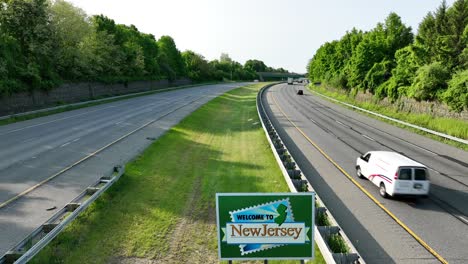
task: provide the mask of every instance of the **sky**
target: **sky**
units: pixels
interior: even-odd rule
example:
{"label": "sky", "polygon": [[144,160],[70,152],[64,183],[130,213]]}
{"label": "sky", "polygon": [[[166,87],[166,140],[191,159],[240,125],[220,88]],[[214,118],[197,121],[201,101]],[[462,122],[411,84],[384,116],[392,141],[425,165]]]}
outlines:
{"label": "sky", "polygon": [[[429,11],[435,11],[443,0],[131,0],[66,0],[85,11],[88,15],[103,14],[120,24],[135,25],[141,32],[153,34],[157,39],[164,34],[173,37],[179,50],[191,50],[203,55],[208,60],[218,59],[222,53],[226,53],[234,60],[243,64],[246,60],[257,59],[274,68],[282,67],[292,72],[305,73],[307,64],[320,46],[326,42],[338,39],[354,27],[367,31],[375,27],[378,22],[383,22],[390,12],[396,12],[405,24],[412,27],[415,34],[419,24]],[[447,4],[451,6],[455,0],[447,0]]]}

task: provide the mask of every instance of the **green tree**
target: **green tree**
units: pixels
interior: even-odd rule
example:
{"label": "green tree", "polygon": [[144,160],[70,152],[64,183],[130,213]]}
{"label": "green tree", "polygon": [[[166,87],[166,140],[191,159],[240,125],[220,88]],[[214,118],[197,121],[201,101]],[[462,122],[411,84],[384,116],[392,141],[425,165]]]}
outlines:
{"label": "green tree", "polygon": [[363,86],[363,82],[368,71],[373,67],[375,63],[382,61],[385,57],[386,49],[386,43],[383,31],[383,27],[380,23],[376,29],[365,35],[362,41],[357,47],[355,52],[352,57],[349,69],[350,71],[349,80],[349,84],[353,87],[363,88],[364,90],[368,87]]}
{"label": "green tree", "polygon": [[91,34],[92,28],[84,11],[63,0],[56,0],[51,8],[52,22],[53,23],[57,40],[58,48],[56,52],[56,64],[57,70],[61,77],[67,79],[72,80],[83,79],[86,71],[86,67],[82,52],[80,48],[85,38]]}
{"label": "green tree", "polygon": [[54,31],[50,18],[50,6],[46,0],[0,0],[1,9],[0,16],[0,29],[2,34],[13,38],[19,47],[22,56],[17,56],[18,76],[15,76],[30,89],[34,89],[38,88],[45,89],[50,89],[59,81],[54,65],[56,56],[55,52],[56,42]]}
{"label": "green tree", "polygon": [[21,51],[20,47],[16,39],[12,37],[7,35],[0,31],[0,97],[6,95],[10,95],[16,91],[20,91],[26,88],[18,79],[20,76],[21,67],[25,67],[22,61]]}
{"label": "green tree", "polygon": [[195,81],[205,81],[210,80],[211,76],[211,69],[209,64],[207,60],[201,55],[189,50],[182,52],[182,57],[184,60],[187,70],[187,74],[189,78]]}
{"label": "green tree", "polygon": [[468,0],[456,0],[453,5],[448,11],[448,21],[450,30],[449,41],[450,49],[449,51],[452,58],[453,63],[457,63],[457,59],[463,51],[467,45],[468,41],[466,37],[466,29],[468,25]]}
{"label": "green tree", "polygon": [[122,76],[121,68],[122,62],[122,56],[120,48],[115,43],[114,36],[104,31],[99,31],[94,29],[91,34],[86,37],[80,45],[80,49],[83,57],[82,58],[85,62],[85,76],[91,80],[107,79],[110,76],[118,77]]}
{"label": "green tree", "polygon": [[162,36],[157,42],[160,54],[159,58],[161,64],[161,68],[168,76],[168,77],[172,79],[185,76],[186,71],[185,69],[185,65],[180,52],[177,48],[175,43],[173,39],[169,36]]}
{"label": "green tree", "polygon": [[392,12],[386,19],[384,23],[384,27],[386,43],[386,47],[387,51],[386,58],[390,60],[395,57],[396,51],[409,45],[413,42],[413,36],[411,27],[408,27],[402,23],[401,18],[397,14]]}
{"label": "green tree", "polygon": [[454,110],[458,112],[462,111],[464,109],[468,109],[468,70],[464,70],[455,74],[452,78],[448,83],[448,87],[447,91],[443,94],[443,100]]}
{"label": "green tree", "polygon": [[[388,61],[389,60],[384,60],[384,61],[377,63],[375,63],[372,67],[367,73],[364,80],[363,84],[370,92],[374,94],[378,87],[388,80],[391,76],[392,62]],[[386,90],[381,90],[378,95],[381,98],[386,97]]]}
{"label": "green tree", "polygon": [[450,75],[449,69],[440,62],[435,62],[430,64],[422,66],[417,70],[416,75],[413,81],[411,87],[407,91],[407,95],[418,100],[430,100],[441,99],[442,93],[446,90],[447,86],[447,80],[449,79]]}
{"label": "green tree", "polygon": [[247,60],[244,65],[244,67],[247,71],[248,70],[255,72],[265,72],[267,68],[267,67],[263,61],[258,60],[254,60],[250,59],[252,60]]}
{"label": "green tree", "polygon": [[409,86],[411,86],[413,80],[420,65],[418,58],[414,50],[414,46],[411,45],[404,48],[398,50],[395,55],[396,67],[392,71],[392,75],[390,79],[382,89],[386,88],[384,91],[380,91],[378,96],[381,97],[385,95],[389,97],[393,100],[397,99],[401,94],[405,94]]}

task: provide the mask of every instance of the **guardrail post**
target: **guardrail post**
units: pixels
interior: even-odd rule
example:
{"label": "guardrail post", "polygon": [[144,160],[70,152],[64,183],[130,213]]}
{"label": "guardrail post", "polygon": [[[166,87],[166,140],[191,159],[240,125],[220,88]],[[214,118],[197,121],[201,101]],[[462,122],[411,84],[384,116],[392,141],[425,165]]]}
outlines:
{"label": "guardrail post", "polygon": [[97,192],[100,188],[96,187],[88,187],[86,190],[86,194],[88,195],[92,195]]}
{"label": "guardrail post", "polygon": [[23,254],[22,252],[18,251],[8,251],[5,255],[5,264],[11,264],[13,263],[20,258]]}
{"label": "guardrail post", "polygon": [[55,228],[58,224],[54,223],[46,223],[42,225],[42,228],[43,232],[47,234],[48,233]]}
{"label": "guardrail post", "polygon": [[81,204],[79,203],[70,203],[66,205],[66,208],[68,212],[72,212],[76,210]]}
{"label": "guardrail post", "polygon": [[333,257],[336,263],[342,264],[355,263],[357,262],[359,258],[358,254],[352,253],[332,253]]}

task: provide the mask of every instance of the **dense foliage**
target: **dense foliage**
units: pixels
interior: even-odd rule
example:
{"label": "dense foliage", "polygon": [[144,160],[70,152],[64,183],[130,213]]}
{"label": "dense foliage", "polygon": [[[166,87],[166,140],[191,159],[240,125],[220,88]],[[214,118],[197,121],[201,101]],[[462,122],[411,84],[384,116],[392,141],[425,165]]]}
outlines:
{"label": "dense foliage", "polygon": [[458,111],[468,108],[468,80],[467,76],[468,64],[468,0],[458,0],[449,8],[445,1],[433,12],[428,13],[419,26],[416,37],[412,34],[412,28],[405,25],[397,14],[391,13],[383,23],[379,23],[375,28],[367,32],[354,29],[348,32],[339,40],[326,43],[320,47],[308,65],[309,78],[316,82],[323,82],[342,89],[360,89],[373,94],[380,99],[387,97],[392,100],[405,96],[419,100],[434,100],[447,103],[453,110]]}
{"label": "dense foliage", "polygon": [[90,81],[123,82],[131,80],[150,80],[167,79],[172,80],[187,77],[195,81],[210,81],[227,79],[234,80],[256,80],[256,71],[275,71],[259,60],[249,60],[243,65],[234,61],[226,54],[222,54],[220,59],[209,62],[201,55],[191,51],[180,52],[171,36],[163,36],[157,41],[153,35],[140,32],[135,26],[118,24],[113,20],[103,15],[89,17],[84,11],[63,0],[0,0],[0,95],[10,94],[20,91],[30,91],[34,89],[48,90],[55,87],[64,81]]}

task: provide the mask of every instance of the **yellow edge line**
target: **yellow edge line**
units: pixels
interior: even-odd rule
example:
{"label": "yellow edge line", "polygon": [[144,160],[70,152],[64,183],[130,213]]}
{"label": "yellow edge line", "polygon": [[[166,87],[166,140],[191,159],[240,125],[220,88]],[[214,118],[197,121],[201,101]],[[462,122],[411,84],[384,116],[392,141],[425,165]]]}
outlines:
{"label": "yellow edge line", "polygon": [[284,116],[317,150],[328,160],[340,171],[366,195],[385,212],[414,238],[427,250],[442,263],[446,264],[448,261],[446,260],[433,249],[406,225],[396,216],[388,209],[383,205],[371,194],[359,183],[331,158],[313,141],[295,124],[283,110],[279,105],[276,100],[275,96],[271,95],[275,104],[279,109]]}

